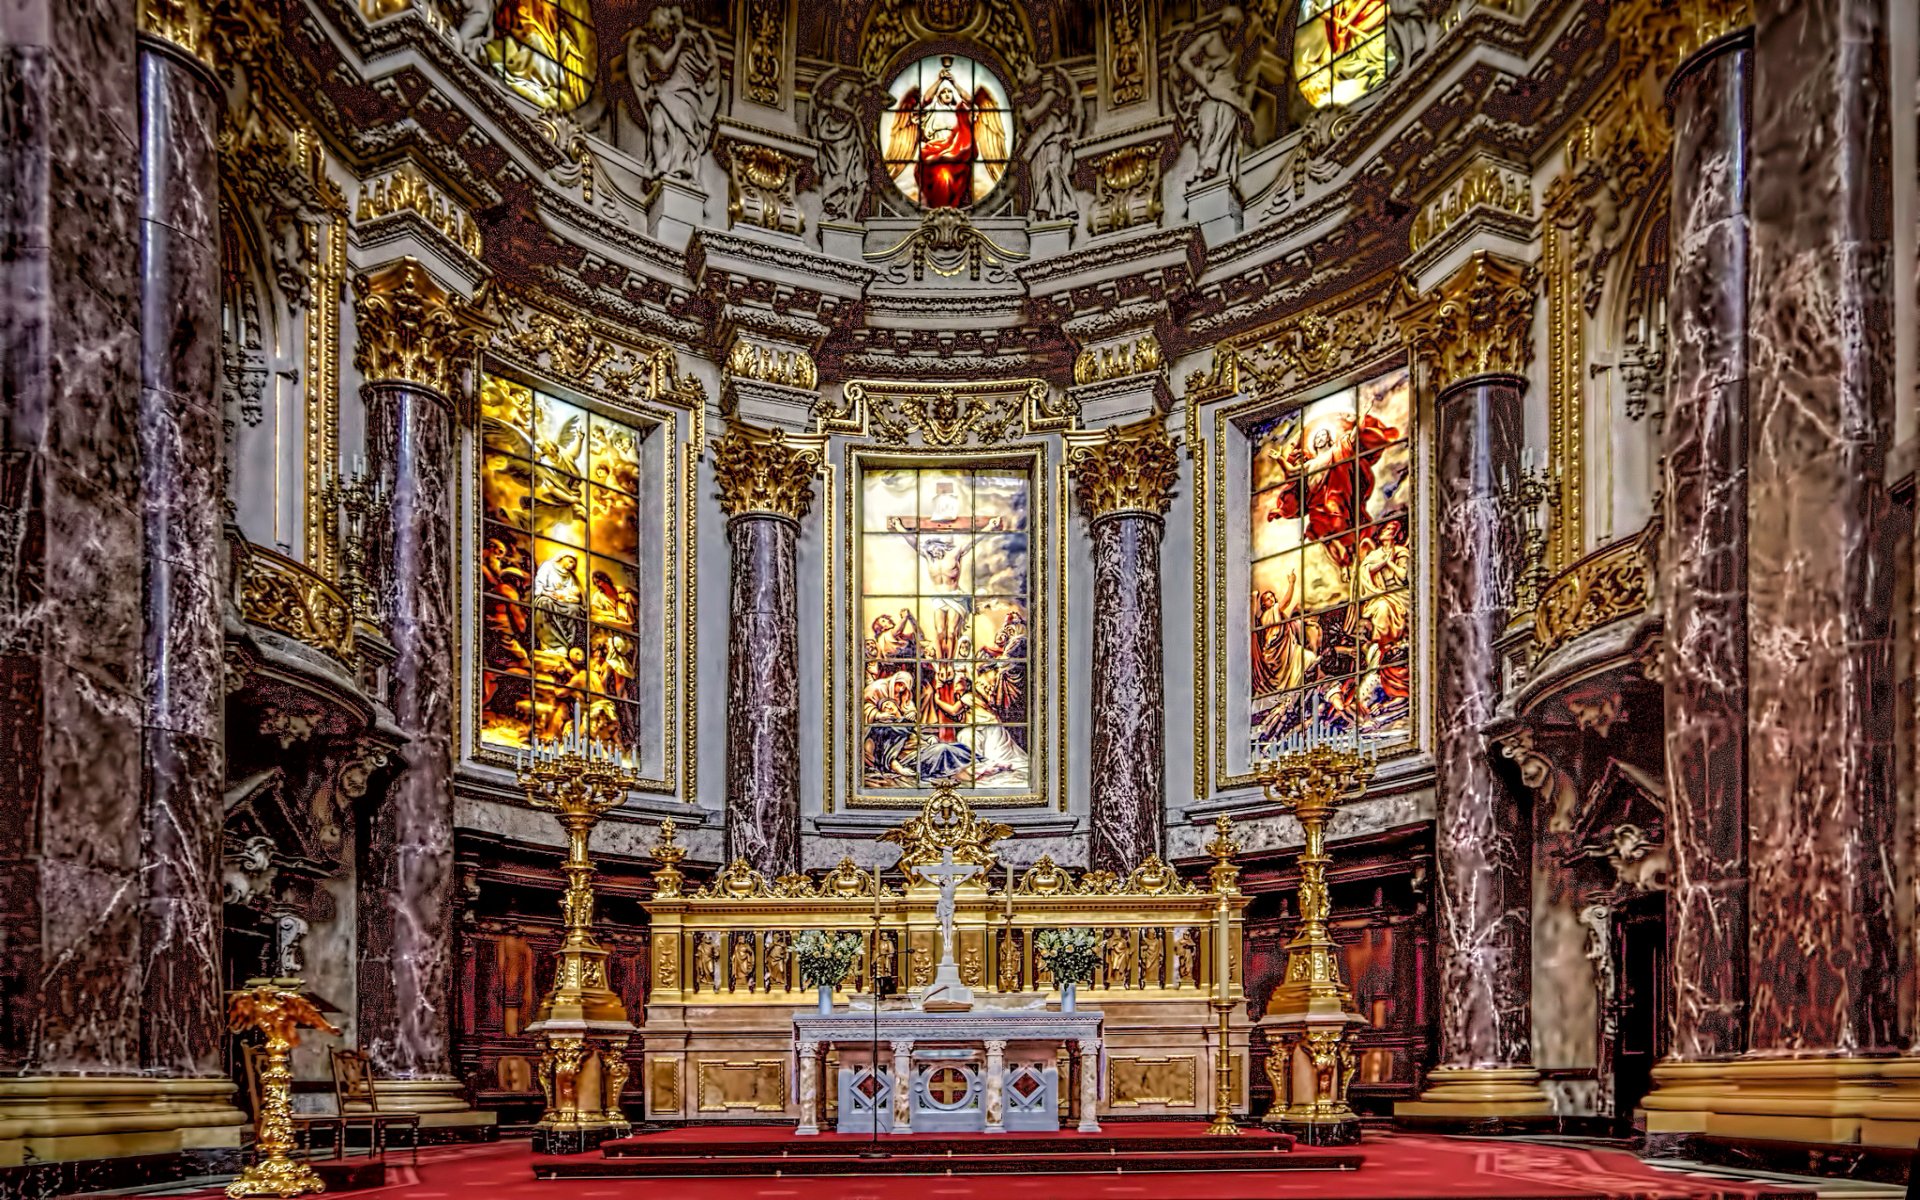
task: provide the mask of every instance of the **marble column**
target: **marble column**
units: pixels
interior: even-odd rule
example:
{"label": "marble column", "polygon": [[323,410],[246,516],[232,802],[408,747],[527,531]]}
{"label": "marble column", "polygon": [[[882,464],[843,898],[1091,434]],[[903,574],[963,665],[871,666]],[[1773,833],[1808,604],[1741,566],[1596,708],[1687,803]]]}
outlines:
{"label": "marble column", "polygon": [[726,817],[726,854],[773,878],[800,869],[799,818],[797,540],[813,498],[811,480],[822,459],[818,439],[797,438],[736,423],[714,445],[714,465],[731,548]]}
{"label": "marble column", "polygon": [[890,1042],[892,1057],[891,1097],[893,1112],[893,1123],[890,1132],[896,1134],[908,1134],[912,1132],[911,1120],[913,1111],[914,1069],[912,1059],[913,1042],[909,1039]]}
{"label": "marble column", "polygon": [[219,871],[224,813],[223,516],[220,492],[224,434],[216,381],[220,323],[217,134],[225,96],[205,63],[171,40],[147,35],[139,49],[141,204],[139,232],[141,293],[139,441],[145,561],[144,713],[142,817],[141,1062],[150,1073],[178,1077],[224,1077],[219,1056],[226,1025],[222,992]]}
{"label": "marble column", "polygon": [[1662,668],[1666,718],[1667,841],[1671,862],[1668,933],[1672,994],[1670,1058],[1681,1062],[1738,1055],[1745,1047],[1747,979],[1746,788],[1747,724],[1747,309],[1751,34],[1718,40],[1681,63],[1668,88],[1674,135],[1670,220],[1672,261],[1669,289],[1669,381],[1664,435],[1665,489],[1660,575],[1667,647]]}
{"label": "marble column", "polygon": [[1005,1039],[990,1039],[985,1041],[984,1125],[986,1132],[1000,1132],[1004,1130]]}
{"label": "marble column", "polygon": [[1178,470],[1177,449],[1158,418],[1149,418],[1069,447],[1077,497],[1092,542],[1094,575],[1092,649],[1092,754],[1089,822],[1091,867],[1124,875],[1149,857],[1163,853],[1165,814],[1165,703],[1162,657],[1160,544]]}
{"label": "marble column", "polygon": [[1547,1103],[1531,1065],[1530,824],[1518,795],[1496,774],[1484,731],[1501,698],[1498,640],[1507,627],[1521,558],[1517,523],[1505,500],[1517,483],[1534,292],[1532,272],[1482,252],[1440,287],[1410,324],[1416,349],[1427,362],[1438,415],[1438,540],[1433,549],[1438,578],[1436,712],[1436,850],[1438,959],[1441,974],[1439,1061],[1419,1102],[1397,1105],[1396,1114],[1413,1118],[1482,1121],[1546,1115]]}
{"label": "marble column", "polygon": [[1885,479],[1892,412],[1891,255],[1886,6],[1881,0],[1762,0],[1754,5],[1749,321],[1751,430],[1748,449],[1749,665],[1748,797],[1750,942],[1749,1051],[1756,1057],[1855,1055],[1891,1048],[1895,1043],[1896,993],[1887,852],[1891,837],[1894,705],[1890,619],[1892,578]]}
{"label": "marble column", "polygon": [[394,649],[389,704],[396,724],[406,736],[387,794],[372,806],[359,890],[359,1037],[381,1086],[383,1104],[419,1111],[464,1107],[451,1071],[452,938],[454,901],[453,836],[454,691],[456,686],[454,610],[455,449],[452,387],[472,333],[464,309],[411,259],[356,279],[356,364],[363,380],[368,465],[390,505],[376,555],[376,592]]}

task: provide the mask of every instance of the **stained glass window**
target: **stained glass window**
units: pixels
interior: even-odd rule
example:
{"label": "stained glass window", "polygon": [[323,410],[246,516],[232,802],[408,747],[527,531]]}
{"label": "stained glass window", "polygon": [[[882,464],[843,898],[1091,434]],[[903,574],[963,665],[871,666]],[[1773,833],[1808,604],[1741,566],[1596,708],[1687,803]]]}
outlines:
{"label": "stained glass window", "polygon": [[534,738],[559,741],[575,731],[608,747],[639,752],[636,657],[641,601],[638,507],[641,435],[632,427],[507,379],[488,377],[483,383],[481,445],[481,684],[480,729],[483,745],[523,748]]}
{"label": "stained glass window", "polygon": [[1263,420],[1251,427],[1250,573],[1251,637],[1251,745],[1255,760],[1314,730],[1380,748],[1410,737],[1414,570],[1411,504],[1414,488],[1409,374],[1403,369]]}
{"label": "stained glass window", "polygon": [[591,95],[596,55],[594,35],[587,0],[499,0],[493,9],[492,36],[483,50],[488,62],[509,87],[538,106],[551,111],[567,111],[584,102]]}
{"label": "stained glass window", "polygon": [[862,784],[870,789],[919,789],[945,779],[966,788],[1018,791],[1031,787],[1030,741],[1029,534],[1031,475],[1023,468],[876,467],[862,471],[859,561],[859,627],[862,637]]}
{"label": "stained glass window", "polygon": [[931,55],[908,64],[889,85],[890,105],[880,113],[879,144],[885,148],[885,170],[904,196],[925,208],[967,208],[988,196],[1006,172],[1014,134],[1005,87],[992,72],[969,58]]}
{"label": "stained glass window", "polygon": [[1349,104],[1381,86],[1395,66],[1395,55],[1388,36],[1388,0],[1300,0],[1300,13],[1294,41],[1294,73],[1303,96],[1314,108]]}

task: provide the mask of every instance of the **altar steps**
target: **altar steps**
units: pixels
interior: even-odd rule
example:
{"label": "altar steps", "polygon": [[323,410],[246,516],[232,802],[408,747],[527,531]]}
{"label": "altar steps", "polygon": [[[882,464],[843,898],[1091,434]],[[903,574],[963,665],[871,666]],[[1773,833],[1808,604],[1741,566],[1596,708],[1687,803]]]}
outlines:
{"label": "altar steps", "polygon": [[541,1179],[734,1177],[739,1178],[859,1175],[907,1176],[1238,1172],[1355,1170],[1362,1160],[1359,1154],[1317,1150],[1295,1152],[1292,1137],[1255,1128],[1231,1139],[1206,1136],[1204,1126],[1184,1124],[1157,1127],[1145,1125],[1097,1134],[1055,1133],[882,1136],[878,1145],[884,1156],[868,1157],[872,1146],[866,1138],[832,1134],[802,1138],[785,1131],[775,1134],[764,1129],[699,1127],[623,1139],[605,1144],[599,1157],[536,1159],[535,1174]]}

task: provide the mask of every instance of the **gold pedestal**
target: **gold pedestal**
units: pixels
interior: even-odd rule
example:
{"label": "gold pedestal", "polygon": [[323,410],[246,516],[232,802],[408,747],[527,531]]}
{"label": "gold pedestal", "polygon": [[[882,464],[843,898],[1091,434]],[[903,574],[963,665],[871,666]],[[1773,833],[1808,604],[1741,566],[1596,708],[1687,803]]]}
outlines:
{"label": "gold pedestal", "polygon": [[[537,1068],[546,1107],[534,1133],[535,1152],[550,1154],[582,1153],[631,1130],[620,1100],[631,1071],[624,1054],[630,1036],[637,1031],[608,982],[607,952],[591,935],[595,904],[591,881],[594,869],[589,856],[590,834],[603,814],[624,802],[632,777],[598,753],[536,754],[532,764],[518,776],[531,805],[555,812],[568,838],[568,856],[563,866],[569,884],[562,900],[565,935],[557,954],[554,984],[526,1029],[548,1041]],[[662,829],[669,844],[673,834],[670,820]],[[586,1069],[597,1061],[597,1074]]]}
{"label": "gold pedestal", "polygon": [[292,1113],[292,1074],[289,1059],[300,1027],[315,1028],[334,1034],[339,1033],[297,989],[297,980],[273,980],[229,995],[229,1021],[235,1031],[254,1029],[265,1037],[266,1063],[260,1074],[261,1111],[257,1114],[256,1158],[225,1191],[229,1197],[291,1197],[324,1191],[324,1183],[308,1164],[291,1156],[296,1146]]}
{"label": "gold pedestal", "polygon": [[1349,1145],[1360,1141],[1360,1123],[1347,1098],[1355,1068],[1354,1030],[1366,1023],[1344,982],[1338,947],[1329,934],[1330,896],[1326,880],[1325,826],[1341,802],[1359,794],[1374,774],[1370,757],[1324,745],[1264,765],[1259,776],[1269,799],[1287,808],[1299,820],[1304,836],[1298,897],[1301,924],[1288,944],[1285,976],[1268,1004],[1272,1050],[1265,1067],[1276,1098],[1264,1119],[1311,1145]]}

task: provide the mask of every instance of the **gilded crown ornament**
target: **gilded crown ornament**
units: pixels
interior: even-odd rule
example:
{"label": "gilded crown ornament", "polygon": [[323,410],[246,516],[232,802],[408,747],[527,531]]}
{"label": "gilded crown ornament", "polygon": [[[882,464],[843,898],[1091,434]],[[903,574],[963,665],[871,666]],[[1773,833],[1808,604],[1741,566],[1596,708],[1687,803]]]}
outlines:
{"label": "gilded crown ornament", "polygon": [[473,308],[440,286],[417,260],[409,257],[373,272],[355,276],[353,284],[356,323],[355,366],[366,383],[399,382],[416,385],[450,397],[461,363],[471,358],[487,332]]}
{"label": "gilded crown ornament", "polygon": [[715,474],[719,484],[721,509],[730,517],[750,515],[773,515],[797,522],[807,515],[813,500],[812,479],[823,461],[823,438],[790,435],[780,430],[769,431],[733,422],[725,435],[712,443]]}
{"label": "gilded crown ornament", "polygon": [[880,840],[902,846],[898,868],[913,880],[915,867],[942,863],[945,851],[951,849],[953,862],[991,869],[998,862],[991,845],[1012,835],[1013,829],[1006,824],[984,820],[975,814],[966,800],[956,790],[951,781],[941,781],[919,815],[882,835]]}
{"label": "gilded crown ornament", "polygon": [[1408,343],[1430,369],[1436,393],[1441,393],[1465,381],[1483,375],[1524,375],[1532,357],[1531,331],[1537,280],[1535,269],[1481,251],[1439,287],[1422,295],[1412,292],[1400,321]]}
{"label": "gilded crown ornament", "polygon": [[1068,461],[1075,477],[1075,494],[1084,515],[1090,520],[1123,513],[1140,513],[1162,517],[1170,506],[1179,470],[1177,445],[1156,417],[1108,430],[1103,434],[1069,439]]}

